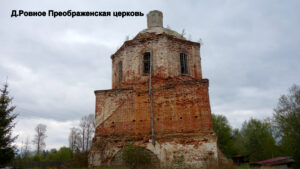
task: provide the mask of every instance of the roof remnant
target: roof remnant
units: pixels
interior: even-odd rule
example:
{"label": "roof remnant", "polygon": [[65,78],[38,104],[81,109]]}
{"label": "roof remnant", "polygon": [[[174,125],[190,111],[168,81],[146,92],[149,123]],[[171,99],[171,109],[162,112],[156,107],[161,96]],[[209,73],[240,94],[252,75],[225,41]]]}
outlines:
{"label": "roof remnant", "polygon": [[255,166],[272,166],[277,165],[290,164],[294,162],[294,160],[292,158],[288,157],[275,157],[277,158],[273,158],[261,161],[254,162],[250,163],[250,165]]}

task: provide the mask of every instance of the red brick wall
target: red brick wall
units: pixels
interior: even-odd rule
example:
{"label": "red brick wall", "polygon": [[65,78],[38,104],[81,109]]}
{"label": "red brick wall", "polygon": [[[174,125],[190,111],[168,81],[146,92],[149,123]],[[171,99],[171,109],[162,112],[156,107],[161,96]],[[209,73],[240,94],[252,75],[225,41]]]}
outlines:
{"label": "red brick wall", "polygon": [[[191,77],[198,80],[202,79],[200,52],[200,44],[193,42],[177,39],[171,37],[166,35],[162,35],[160,36],[156,36],[150,39],[144,40],[133,40],[125,42],[121,48],[112,56],[112,89],[119,88],[135,87],[136,84],[139,84],[144,82],[148,82],[148,75],[144,75],[142,71],[142,57],[144,52],[152,51],[153,57],[153,62],[154,76],[165,79],[166,78],[172,78],[176,77],[181,76],[180,71],[179,53],[184,52],[188,55],[189,61],[189,68]],[[122,61],[123,68],[122,81],[122,86],[119,85],[118,76],[118,65],[119,61]]]}
{"label": "red brick wall", "polygon": [[[153,102],[153,106],[155,129],[156,134],[184,132],[195,132],[208,131],[212,129],[211,114],[208,93],[208,82],[206,79],[202,80],[194,80],[178,82],[173,82],[157,85],[162,82],[154,77]],[[96,92],[96,119],[104,114],[102,113],[110,114],[105,121],[101,123],[97,128],[96,135],[109,135],[113,134],[120,135],[125,135],[142,136],[151,134],[150,111],[150,105],[147,84],[143,91],[141,86],[138,90],[133,89],[125,90],[113,90],[102,92]],[[102,109],[106,104],[106,110]]]}
{"label": "red brick wall", "polygon": [[[165,34],[152,36],[148,34],[147,37],[141,37],[125,42],[121,48],[112,56],[113,82],[113,90],[100,91],[96,91],[96,122],[97,124],[96,135],[124,135],[143,136],[151,134],[150,110],[149,94],[148,90],[149,86],[149,74],[144,75],[142,71],[142,57],[144,52],[152,51],[154,72],[153,73],[153,101],[154,123],[155,131],[157,135],[164,133],[187,133],[189,132],[194,133],[212,130],[211,112],[210,107],[208,89],[208,79],[202,79],[200,52],[200,44],[194,42],[178,39]],[[180,52],[184,52],[188,55],[189,75],[181,75],[179,55]],[[119,85],[118,70],[118,62],[122,60],[122,83]]]}

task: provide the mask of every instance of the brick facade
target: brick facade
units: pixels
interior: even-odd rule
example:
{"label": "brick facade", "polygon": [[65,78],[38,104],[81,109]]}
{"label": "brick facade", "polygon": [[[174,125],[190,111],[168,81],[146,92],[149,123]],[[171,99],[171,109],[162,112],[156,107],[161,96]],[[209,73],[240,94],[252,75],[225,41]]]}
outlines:
{"label": "brick facade", "polygon": [[[105,164],[112,164],[114,158],[128,142],[132,142],[143,147],[153,153],[157,158],[161,166],[172,166],[176,155],[182,154],[186,165],[194,167],[204,165],[205,160],[209,155],[216,159],[217,155],[216,135],[212,129],[212,123],[208,89],[209,85],[208,79],[202,79],[200,49],[200,43],[188,41],[175,32],[161,27],[151,27],[139,33],[134,39],[125,42],[119,50],[111,56],[112,62],[112,90],[95,90],[96,100],[96,110],[95,114],[96,124],[96,129],[89,161],[89,166],[97,166]],[[150,52],[153,60],[152,87],[152,100],[154,120],[155,146],[151,145],[151,129],[149,83],[149,73],[143,73],[143,53]],[[180,69],[180,53],[185,53],[188,57],[187,62],[188,74],[182,75]],[[120,62],[122,67],[120,72]]]}

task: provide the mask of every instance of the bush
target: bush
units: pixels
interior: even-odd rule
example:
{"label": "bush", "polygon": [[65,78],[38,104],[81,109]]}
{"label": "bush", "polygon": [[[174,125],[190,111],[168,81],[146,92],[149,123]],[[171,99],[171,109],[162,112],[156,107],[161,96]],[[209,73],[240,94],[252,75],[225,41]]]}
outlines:
{"label": "bush", "polygon": [[132,169],[135,169],[140,167],[142,168],[146,168],[147,165],[151,164],[151,159],[150,155],[146,152],[144,148],[136,146],[133,145],[133,144],[129,144],[125,146],[122,151],[122,155],[121,157],[123,161],[125,164],[126,165]]}
{"label": "bush", "polygon": [[71,165],[73,169],[73,167],[78,168],[84,168],[88,167],[88,152],[77,152],[73,155],[73,159],[71,161]]}
{"label": "bush", "polygon": [[36,154],[32,159],[34,160],[32,161],[40,161],[41,160],[39,155]]}

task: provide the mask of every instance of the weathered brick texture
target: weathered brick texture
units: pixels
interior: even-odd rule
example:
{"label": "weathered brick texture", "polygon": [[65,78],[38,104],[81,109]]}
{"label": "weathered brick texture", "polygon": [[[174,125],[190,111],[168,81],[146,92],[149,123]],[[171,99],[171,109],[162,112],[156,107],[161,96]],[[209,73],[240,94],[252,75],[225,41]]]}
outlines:
{"label": "weathered brick texture", "polygon": [[[188,65],[190,74],[189,75],[190,79],[201,80],[202,78],[201,66],[200,59],[200,44],[195,42],[188,41],[176,38],[166,34],[156,35],[150,33],[146,35],[144,40],[141,34],[139,38],[134,39],[130,41],[126,41],[120,49],[116,53],[111,56],[112,60],[113,78],[112,88],[126,88],[131,87],[136,88],[136,85],[143,83],[148,83],[149,79],[149,75],[142,72],[142,58],[144,53],[147,52],[152,51],[153,59],[153,76],[160,79],[164,79],[169,80],[168,78],[181,77],[180,69],[179,54],[181,52],[185,52],[188,56],[189,60]],[[123,66],[122,82],[120,86],[118,79],[118,63],[122,60]],[[163,81],[162,85],[165,83]]]}
{"label": "weathered brick texture", "polygon": [[[96,122],[96,129],[89,161],[90,166],[98,166],[104,164],[117,164],[116,159],[123,146],[129,142],[133,142],[137,145],[141,146],[148,150],[159,160],[161,166],[172,166],[178,155],[182,154],[185,162],[187,166],[196,167],[204,165],[205,159],[210,156],[216,159],[217,155],[216,135],[212,129],[212,123],[208,89],[209,85],[208,79],[202,79],[200,49],[200,43],[188,41],[177,33],[168,29],[155,27],[144,30],[133,39],[125,42],[119,50],[111,56],[112,62],[112,90],[95,90],[96,100],[96,110],[95,114]],[[150,108],[149,85],[149,74],[143,74],[143,54],[151,51],[153,59],[153,69],[152,82],[154,125],[156,144],[154,147],[151,143],[151,127]],[[188,56],[188,75],[182,75],[180,69],[180,53],[183,52]],[[120,60],[122,63],[122,76],[120,79],[119,66]]]}
{"label": "weathered brick texture", "polygon": [[[172,82],[153,88],[153,101],[154,123],[154,128],[157,135],[168,133],[187,132],[205,132],[212,129],[211,117],[208,93],[208,81],[203,79],[204,80],[189,80],[177,82]],[[96,91],[96,123],[97,127],[96,135],[146,135],[151,133],[150,112],[149,94],[146,86],[145,90],[137,89],[118,89],[103,91]],[[158,83],[162,83],[160,79]]]}

